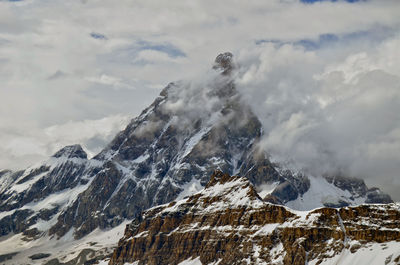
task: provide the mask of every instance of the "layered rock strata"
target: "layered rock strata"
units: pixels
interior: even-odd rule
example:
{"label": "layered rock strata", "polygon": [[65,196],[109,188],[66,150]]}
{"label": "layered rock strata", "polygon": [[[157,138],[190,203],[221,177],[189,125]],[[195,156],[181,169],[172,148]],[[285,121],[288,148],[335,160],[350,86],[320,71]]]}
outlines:
{"label": "layered rock strata", "polygon": [[225,174],[216,170],[204,190],[185,199],[150,209],[126,227],[125,235],[120,241],[109,264],[123,264],[127,263],[142,264],[178,264],[187,260],[197,259],[202,264],[304,264],[311,262],[317,265],[338,255],[347,250],[354,252],[370,243],[396,242],[400,248],[400,208],[398,204],[376,205],[363,205],[355,207],[333,208],[322,208],[306,212],[293,211],[283,206],[273,205],[262,200],[246,178]]}

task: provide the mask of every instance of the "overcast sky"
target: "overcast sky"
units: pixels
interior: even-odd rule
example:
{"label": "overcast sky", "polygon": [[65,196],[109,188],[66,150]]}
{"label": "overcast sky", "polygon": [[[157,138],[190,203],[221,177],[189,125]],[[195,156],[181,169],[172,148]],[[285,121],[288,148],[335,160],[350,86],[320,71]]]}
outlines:
{"label": "overcast sky", "polygon": [[300,166],[324,170],[340,170],[346,174],[365,178],[368,184],[380,186],[400,201],[400,53],[400,0],[338,1],[259,0],[189,1],[124,1],[83,0],[79,1],[43,0],[0,0],[0,168],[21,168],[41,160],[68,144],[81,143],[90,154],[96,154],[108,141],[157,96],[161,89],[171,81],[201,77],[206,73],[218,52],[233,51],[239,69],[236,79],[240,92],[253,105],[263,124],[266,132],[262,145],[278,159],[296,161]]}

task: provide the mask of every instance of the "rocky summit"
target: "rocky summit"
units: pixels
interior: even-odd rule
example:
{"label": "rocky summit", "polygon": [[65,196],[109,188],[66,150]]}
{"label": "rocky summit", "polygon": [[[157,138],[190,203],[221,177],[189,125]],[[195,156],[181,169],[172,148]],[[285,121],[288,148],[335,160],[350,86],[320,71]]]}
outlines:
{"label": "rocky summit", "polygon": [[[81,145],[73,145],[62,148],[47,160],[20,171],[13,172],[8,170],[0,171],[0,237],[0,254],[9,257],[10,251],[2,246],[8,244],[10,240],[18,243],[10,261],[17,259],[37,254],[29,247],[35,245],[47,250],[48,246],[43,243],[51,239],[57,242],[71,242],[78,239],[85,245],[94,233],[120,227],[129,220],[139,217],[143,210],[189,196],[203,189],[210,180],[210,175],[217,169],[232,175],[240,175],[249,181],[263,200],[279,205],[285,205],[298,210],[308,210],[324,206],[339,207],[370,203],[391,203],[392,199],[377,188],[368,188],[363,181],[343,176],[312,176],[300,171],[295,171],[282,164],[271,161],[268,152],[259,148],[259,142],[265,133],[259,120],[251,109],[251,104],[245,102],[236,88],[233,77],[236,67],[231,53],[224,53],[217,56],[207,80],[188,82],[181,81],[172,83],[165,87],[151,105],[135,118],[98,154],[89,160]],[[56,260],[74,258],[66,255],[62,247],[50,257],[39,255],[44,260]],[[103,246],[92,244],[89,249],[105,251]]]}
{"label": "rocky summit", "polygon": [[185,199],[149,209],[127,226],[124,237],[120,240],[109,264],[113,265],[120,264],[221,264],[342,264],[400,264],[400,208],[399,204],[375,205],[364,205],[340,208],[321,208],[311,211],[299,212],[263,201],[247,178],[228,175],[216,170],[204,190]]}

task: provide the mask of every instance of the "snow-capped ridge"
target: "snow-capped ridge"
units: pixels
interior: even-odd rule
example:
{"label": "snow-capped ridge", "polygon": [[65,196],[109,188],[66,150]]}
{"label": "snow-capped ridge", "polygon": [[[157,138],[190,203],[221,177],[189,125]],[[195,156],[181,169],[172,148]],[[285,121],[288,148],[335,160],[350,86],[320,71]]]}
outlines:
{"label": "snow-capped ridge", "polygon": [[62,157],[71,158],[76,158],[87,159],[87,154],[83,149],[81,145],[77,144],[73,145],[66,146],[61,149],[55,153],[52,157],[58,158]]}
{"label": "snow-capped ridge", "polygon": [[231,176],[217,169],[211,176],[210,180],[207,184],[204,189],[183,200],[171,203],[162,212],[168,212],[179,211],[180,207],[179,206],[183,204],[193,204],[193,202],[200,202],[199,206],[202,211],[215,211],[218,209],[223,211],[225,208],[252,207],[260,207],[265,204],[256,192],[254,188],[246,178],[238,176]]}

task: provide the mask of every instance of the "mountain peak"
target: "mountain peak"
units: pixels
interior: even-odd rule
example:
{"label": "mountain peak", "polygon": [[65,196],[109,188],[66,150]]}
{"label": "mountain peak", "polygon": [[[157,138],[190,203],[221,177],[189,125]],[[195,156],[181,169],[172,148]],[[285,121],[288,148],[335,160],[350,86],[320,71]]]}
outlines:
{"label": "mountain peak", "polygon": [[233,58],[233,54],[229,52],[225,52],[218,55],[215,60],[214,63],[213,69],[220,70],[221,70],[223,75],[229,75],[233,69],[234,67]]}
{"label": "mountain peak", "polygon": [[66,146],[61,149],[54,154],[53,157],[58,158],[62,157],[71,158],[76,158],[87,159],[87,155],[86,153],[81,146],[82,145],[77,144],[76,145],[72,145]]}
{"label": "mountain peak", "polygon": [[229,182],[239,177],[232,176],[219,170],[215,170],[211,176],[210,179],[211,180],[207,183],[206,188],[213,186],[218,183],[221,184],[225,184],[223,183]]}
{"label": "mountain peak", "polygon": [[249,206],[256,208],[265,206],[266,204],[259,196],[247,178],[239,176],[231,176],[216,169],[212,175],[208,183],[203,190],[191,196],[185,200],[170,203],[167,207],[163,206],[159,206],[159,208],[163,208],[163,213],[171,213],[184,210],[185,209],[195,212],[200,211],[224,211],[226,207],[231,208],[245,208]]}

